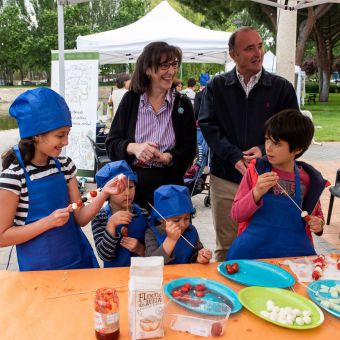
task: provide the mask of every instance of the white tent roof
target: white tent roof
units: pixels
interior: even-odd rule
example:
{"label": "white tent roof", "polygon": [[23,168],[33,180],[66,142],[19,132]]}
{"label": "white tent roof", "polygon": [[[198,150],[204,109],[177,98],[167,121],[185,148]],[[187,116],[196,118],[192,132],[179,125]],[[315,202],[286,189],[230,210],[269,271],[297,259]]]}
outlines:
{"label": "white tent roof", "polygon": [[231,33],[206,29],[193,24],[183,17],[170,6],[167,1],[163,1],[142,18],[134,23],[118,29],[85,36],[79,36],[77,39],[77,50],[82,51],[98,51],[100,55],[99,64],[135,63],[145,46],[149,43],[155,41],[165,41],[181,48],[183,53],[183,62],[192,63],[212,63],[225,64],[227,60],[228,50],[228,41]]}

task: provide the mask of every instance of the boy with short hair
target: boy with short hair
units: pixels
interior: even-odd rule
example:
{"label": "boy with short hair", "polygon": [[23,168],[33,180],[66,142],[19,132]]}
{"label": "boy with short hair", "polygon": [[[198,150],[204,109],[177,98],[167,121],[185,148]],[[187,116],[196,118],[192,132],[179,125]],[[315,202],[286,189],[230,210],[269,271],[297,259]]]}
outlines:
{"label": "boy with short hair", "polygon": [[148,212],[133,202],[135,194],[135,186],[137,183],[137,176],[125,161],[115,161],[107,164],[96,173],[96,180],[98,187],[102,187],[111,179],[121,174],[125,175],[128,180],[128,186],[125,191],[117,195],[111,195],[105,205],[91,222],[93,235],[97,252],[99,256],[104,262],[104,267],[117,267],[130,266],[130,258],[136,256],[144,256],[145,249],[144,244],[144,240],[145,232],[148,226],[149,218]]}
{"label": "boy with short hair", "polygon": [[[319,199],[323,190],[328,183],[317,170],[307,163],[295,160],[308,149],[314,134],[314,127],[312,121],[296,109],[288,109],[280,112],[270,118],[265,125],[265,142],[266,156],[251,161],[248,165],[247,171],[242,180],[233,204],[231,214],[233,219],[239,223],[238,236],[227,253],[227,259],[247,259],[304,256],[315,255],[311,232],[321,236],[323,231],[324,219]],[[301,216],[301,210],[309,212],[310,218],[307,224]],[[291,198],[287,197],[287,192]]]}

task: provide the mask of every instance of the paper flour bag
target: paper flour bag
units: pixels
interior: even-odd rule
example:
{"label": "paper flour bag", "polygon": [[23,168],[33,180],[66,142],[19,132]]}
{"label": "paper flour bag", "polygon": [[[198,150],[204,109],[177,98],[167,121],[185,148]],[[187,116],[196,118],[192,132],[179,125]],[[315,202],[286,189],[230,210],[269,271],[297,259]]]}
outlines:
{"label": "paper flour bag", "polygon": [[163,273],[164,261],[163,257],[156,256],[154,257],[131,257],[128,303],[129,328],[131,339],[137,339],[158,338],[164,336],[163,317],[165,307],[162,283],[163,283]]}

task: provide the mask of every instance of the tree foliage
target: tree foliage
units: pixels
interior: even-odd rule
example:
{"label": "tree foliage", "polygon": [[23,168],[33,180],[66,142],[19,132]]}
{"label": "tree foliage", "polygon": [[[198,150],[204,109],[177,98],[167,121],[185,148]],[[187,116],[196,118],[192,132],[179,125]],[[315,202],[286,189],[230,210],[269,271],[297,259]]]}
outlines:
{"label": "tree foliage", "polygon": [[[55,0],[9,0],[4,2],[0,0],[0,77],[6,79],[12,79],[14,71],[20,71],[22,80],[29,71],[44,71],[49,79],[51,62],[51,50],[58,50],[58,23],[57,4]],[[76,45],[76,38],[80,35],[85,35],[112,29],[132,23],[144,15],[150,3],[144,0],[97,0],[86,3],[82,3],[72,6],[64,5],[64,49],[74,49]]]}

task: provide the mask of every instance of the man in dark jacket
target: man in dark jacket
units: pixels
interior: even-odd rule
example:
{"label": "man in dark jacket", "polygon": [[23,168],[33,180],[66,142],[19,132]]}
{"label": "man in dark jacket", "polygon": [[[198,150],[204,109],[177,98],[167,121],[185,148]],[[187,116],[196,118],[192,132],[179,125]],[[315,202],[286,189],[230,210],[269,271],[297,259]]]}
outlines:
{"label": "man in dark jacket", "polygon": [[199,114],[199,125],[206,140],[211,150],[211,174],[210,179],[213,220],[216,233],[216,248],[215,255],[216,261],[224,261],[228,250],[237,233],[237,226],[230,216],[230,211],[238,186],[250,160],[261,156],[265,153],[264,144],[264,124],[267,119],[276,113],[287,108],[298,108],[297,98],[292,84],[285,79],[267,72],[262,67],[264,53],[262,40],[259,34],[253,27],[241,27],[232,34],[229,41],[229,52],[237,67],[229,72],[215,77],[209,81],[205,90]]}

